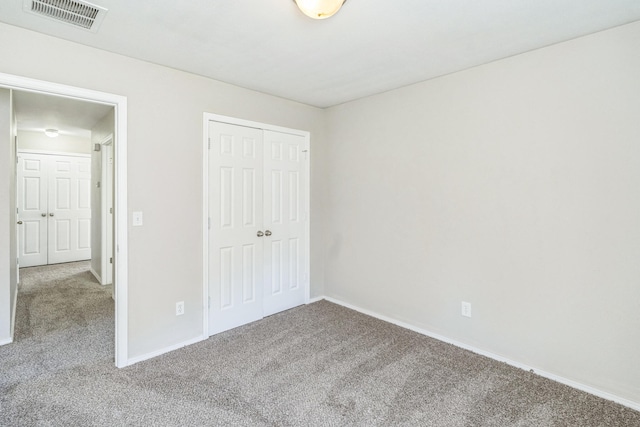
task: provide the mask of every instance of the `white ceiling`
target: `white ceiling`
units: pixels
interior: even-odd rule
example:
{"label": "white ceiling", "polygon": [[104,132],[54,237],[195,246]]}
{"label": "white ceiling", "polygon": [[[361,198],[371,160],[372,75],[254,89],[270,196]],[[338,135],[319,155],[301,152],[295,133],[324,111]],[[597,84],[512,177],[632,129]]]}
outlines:
{"label": "white ceiling", "polygon": [[57,129],[63,135],[91,137],[91,130],[97,122],[105,116],[114,107],[101,104],[61,97],[21,91],[14,91],[14,105],[18,131],[43,131],[48,128]]}
{"label": "white ceiling", "polygon": [[87,45],[202,75],[226,82],[319,107],[326,107],[425,80],[627,23],[640,20],[640,0],[349,0],[338,14],[329,19],[318,21],[308,18],[298,11],[292,0],[91,0],[109,10],[97,34],[23,12],[23,0],[1,0],[0,21]]}

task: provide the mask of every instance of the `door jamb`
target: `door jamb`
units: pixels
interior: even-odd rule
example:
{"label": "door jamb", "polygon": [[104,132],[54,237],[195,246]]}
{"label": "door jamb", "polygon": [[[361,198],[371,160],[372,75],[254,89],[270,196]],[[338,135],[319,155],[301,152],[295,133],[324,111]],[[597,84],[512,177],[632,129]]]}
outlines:
{"label": "door jamb", "polygon": [[[100,193],[101,199],[101,260],[101,276],[100,280],[102,285],[110,284],[107,278],[107,269],[111,268],[109,261],[110,256],[107,252],[108,244],[106,239],[112,239],[114,236],[108,236],[107,229],[107,222],[109,218],[109,214],[107,210],[108,203],[108,195],[106,191],[106,186],[108,178],[107,168],[105,166],[106,154],[106,150],[105,146],[109,146],[114,147],[114,134],[110,134],[100,142],[101,152],[100,151],[101,166],[101,175],[100,179],[101,185]],[[113,197],[113,184],[111,187],[111,197]],[[111,283],[113,283],[113,277],[111,277]]]}
{"label": "door jamb", "polygon": [[0,86],[9,89],[45,94],[98,103],[113,106],[115,111],[114,164],[115,162],[114,185],[115,199],[114,203],[115,255],[115,335],[115,365],[121,368],[129,365],[128,352],[128,259],[127,230],[127,98],[124,96],[18,76],[4,73],[0,73]]}
{"label": "door jamb", "polygon": [[310,255],[310,153],[310,132],[272,125],[205,112],[203,116],[203,205],[202,227],[203,233],[202,239],[203,243],[203,331],[205,337],[209,337],[209,273],[208,268],[209,250],[208,243],[209,221],[208,211],[209,201],[209,122],[214,121],[229,124],[302,136],[305,140],[304,145],[306,152],[305,185],[306,196],[304,217],[305,221],[306,254],[305,261],[306,278],[304,282],[305,290],[305,304],[310,303]]}

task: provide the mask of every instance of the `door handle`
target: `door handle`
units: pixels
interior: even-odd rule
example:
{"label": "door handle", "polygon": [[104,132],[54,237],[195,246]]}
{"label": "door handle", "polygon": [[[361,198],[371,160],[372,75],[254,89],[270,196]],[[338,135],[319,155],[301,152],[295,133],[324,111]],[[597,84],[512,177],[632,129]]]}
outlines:
{"label": "door handle", "polygon": [[54,213],[49,213],[49,216],[52,217],[54,216]]}
{"label": "door handle", "polygon": [[265,234],[261,231],[258,231],[257,233],[257,237],[261,237]]}
{"label": "door handle", "polygon": [[17,224],[21,225],[22,223],[23,225],[23,221],[19,220],[21,221],[17,221]]}
{"label": "door handle", "polygon": [[271,236],[272,234],[273,233],[269,230],[266,230],[264,234],[266,235],[264,236]]}
{"label": "door handle", "polygon": [[41,213],[42,218],[43,217],[46,217],[46,213]]}

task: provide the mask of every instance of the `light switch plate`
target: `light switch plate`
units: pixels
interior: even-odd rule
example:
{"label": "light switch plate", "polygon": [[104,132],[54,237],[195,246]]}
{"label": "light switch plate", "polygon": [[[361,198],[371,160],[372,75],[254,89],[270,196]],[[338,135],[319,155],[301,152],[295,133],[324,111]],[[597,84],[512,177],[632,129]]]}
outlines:
{"label": "light switch plate", "polygon": [[133,212],[132,217],[132,225],[135,226],[142,226],[143,224],[143,213],[139,211],[135,212]]}
{"label": "light switch plate", "polygon": [[462,300],[461,307],[461,315],[465,317],[471,317],[471,303],[463,301]]}

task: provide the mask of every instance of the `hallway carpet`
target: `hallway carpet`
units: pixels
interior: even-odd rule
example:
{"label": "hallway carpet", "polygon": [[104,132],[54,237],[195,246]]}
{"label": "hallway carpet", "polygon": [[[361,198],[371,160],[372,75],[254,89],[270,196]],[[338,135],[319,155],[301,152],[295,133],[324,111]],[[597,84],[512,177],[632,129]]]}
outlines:
{"label": "hallway carpet", "polygon": [[0,347],[0,426],[539,426],[640,426],[640,413],[529,373],[324,301],[286,311],[193,345],[123,369],[113,367],[113,303],[110,289],[99,285],[87,270],[87,262],[23,269],[15,344]]}

